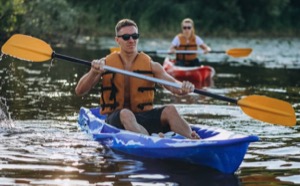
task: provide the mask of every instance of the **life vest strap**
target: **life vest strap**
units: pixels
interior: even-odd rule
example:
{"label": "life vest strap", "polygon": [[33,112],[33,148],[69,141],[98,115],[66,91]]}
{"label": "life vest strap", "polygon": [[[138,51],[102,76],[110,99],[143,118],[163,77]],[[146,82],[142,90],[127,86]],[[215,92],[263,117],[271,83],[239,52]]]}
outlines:
{"label": "life vest strap", "polygon": [[152,71],[140,70],[134,70],[133,72],[139,73],[142,74],[153,74],[153,72]]}
{"label": "life vest strap", "polygon": [[114,104],[104,104],[106,103],[102,104],[101,103],[101,108],[103,108],[103,109],[107,107],[111,108],[109,109],[114,109],[118,107],[119,105],[119,103],[117,102],[112,103]]}
{"label": "life vest strap", "polygon": [[197,45],[180,45],[177,47],[187,47],[185,48],[192,47],[197,47]]}
{"label": "life vest strap", "polygon": [[138,90],[139,92],[150,91],[156,91],[156,88],[154,87],[139,87]]}
{"label": "life vest strap", "polygon": [[153,105],[153,103],[152,102],[149,102],[145,103],[141,103],[137,105],[138,108],[142,110],[143,110],[146,105]]}

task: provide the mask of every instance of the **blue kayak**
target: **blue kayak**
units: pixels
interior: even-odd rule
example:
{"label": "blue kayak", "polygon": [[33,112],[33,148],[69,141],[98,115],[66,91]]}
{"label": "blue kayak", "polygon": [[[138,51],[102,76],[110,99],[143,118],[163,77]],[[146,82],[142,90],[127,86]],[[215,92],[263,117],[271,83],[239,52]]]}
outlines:
{"label": "blue kayak", "polygon": [[86,108],[81,108],[79,114],[78,121],[80,128],[90,134],[94,140],[98,141],[102,144],[114,150],[128,154],[142,157],[151,158],[164,159],[188,162],[194,164],[210,167],[224,173],[234,173],[239,167],[243,160],[248,148],[250,142],[254,142],[260,139],[254,135],[243,135],[228,131],[220,128],[202,125],[190,125],[192,129],[197,132],[202,139],[200,140],[194,140],[188,139],[178,134],[173,133],[169,134],[165,134],[164,138],[154,135],[149,136],[124,130],[117,128],[105,123],[106,115],[100,115],[99,108],[94,108],[90,109]]}

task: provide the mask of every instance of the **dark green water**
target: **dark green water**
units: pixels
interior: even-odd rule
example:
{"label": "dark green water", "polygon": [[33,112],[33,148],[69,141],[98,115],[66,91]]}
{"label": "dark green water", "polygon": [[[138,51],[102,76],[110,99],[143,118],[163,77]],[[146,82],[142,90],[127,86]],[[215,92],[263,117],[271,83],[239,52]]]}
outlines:
{"label": "dark green water", "polygon": [[[295,109],[297,117],[297,126],[292,128],[269,124],[254,120],[245,115],[238,106],[231,106],[224,102],[199,95],[193,94],[183,97],[176,97],[161,89],[157,91],[156,105],[174,103],[182,115],[190,122],[217,126],[240,133],[257,135],[261,138],[260,142],[251,144],[243,162],[238,171],[233,175],[227,175],[202,167],[187,164],[134,158],[123,154],[118,154],[106,149],[77,129],[77,114],[81,106],[90,107],[98,106],[99,96],[99,87],[95,88],[90,94],[81,98],[74,95],[74,90],[77,82],[81,76],[89,70],[86,66],[63,61],[57,61],[41,63],[32,63],[5,57],[0,62],[1,107],[2,113],[0,129],[0,185],[150,185],[295,185],[300,184],[300,136],[299,132],[300,98],[300,80],[299,57],[297,53],[291,53],[282,55],[277,52],[276,42],[272,40],[249,41],[255,51],[248,59],[232,59],[225,56],[209,56],[204,59],[204,64],[208,64],[214,67],[217,73],[214,79],[214,86],[207,88],[210,92],[234,98],[257,94],[284,100],[292,104]],[[55,48],[56,52],[84,59],[89,60],[108,54],[108,49],[99,50],[67,47],[69,48]],[[226,48],[224,39],[210,39],[210,44]],[[272,58],[270,59],[271,50],[264,53],[260,48],[270,48],[274,46]],[[153,56],[154,61],[163,62],[163,57]],[[11,116],[11,121],[3,121],[3,117],[7,117]],[[245,40],[232,41],[232,43],[244,43]],[[160,46],[160,42],[152,41],[156,42],[156,46]],[[141,43],[141,47],[145,47],[146,43]],[[295,68],[284,68],[291,65]],[[290,47],[287,41],[286,47]],[[299,46],[297,42],[292,44]]]}

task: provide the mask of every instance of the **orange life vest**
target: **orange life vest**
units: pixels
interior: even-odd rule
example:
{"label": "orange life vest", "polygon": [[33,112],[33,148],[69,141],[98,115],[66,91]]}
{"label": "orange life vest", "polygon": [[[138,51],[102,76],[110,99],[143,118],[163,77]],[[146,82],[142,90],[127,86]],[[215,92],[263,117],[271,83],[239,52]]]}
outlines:
{"label": "orange life vest", "polygon": [[[107,71],[102,74],[101,96],[100,100],[101,108],[101,114],[109,114],[115,110],[124,108],[125,96],[125,78],[123,74],[117,73]],[[130,103],[129,102],[130,108],[128,108],[134,112],[138,112],[147,111],[153,109],[154,93],[155,89],[155,85],[153,82],[133,77],[129,77],[129,79]],[[151,58],[147,55],[141,52],[139,53],[134,61],[130,71],[153,77],[151,65]],[[124,69],[123,63],[119,53],[112,53],[106,57],[106,65],[120,69]]]}
{"label": "orange life vest", "polygon": [[[189,41],[188,43],[186,38],[182,33],[178,34],[179,39],[180,43],[180,44],[177,48],[176,46],[176,50],[197,50],[198,48],[197,44],[196,43],[196,39],[195,35],[192,35],[188,40]],[[176,54],[176,58],[177,60],[186,61],[191,61],[197,58],[197,54],[196,53],[194,54]]]}

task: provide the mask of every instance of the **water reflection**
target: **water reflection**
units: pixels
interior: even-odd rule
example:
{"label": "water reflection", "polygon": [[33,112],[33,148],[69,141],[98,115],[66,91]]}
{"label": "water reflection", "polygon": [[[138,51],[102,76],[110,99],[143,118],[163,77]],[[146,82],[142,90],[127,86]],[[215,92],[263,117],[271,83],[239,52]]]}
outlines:
{"label": "water reflection", "polygon": [[[0,158],[0,173],[5,178],[0,179],[1,183],[48,184],[60,185],[64,180],[67,183],[81,185],[101,184],[110,182],[111,183],[139,185],[143,183],[171,183],[175,185],[198,185],[200,183],[205,183],[214,185],[222,182],[222,185],[238,185],[238,179],[233,175],[226,175],[210,169],[193,165],[171,161],[164,161],[138,158],[116,153],[103,147],[95,141],[88,139],[86,135],[77,130],[76,124],[69,124],[61,122],[45,121],[35,121],[17,121],[15,125],[19,127],[6,131],[1,131],[0,146],[1,153]],[[40,175],[44,175],[42,180]],[[186,183],[187,178],[190,181]]]}
{"label": "water reflection", "polygon": [[[155,101],[155,105],[175,104],[181,114],[190,122],[216,126],[241,133],[258,135],[262,141],[250,145],[248,152],[243,163],[235,175],[225,175],[203,167],[198,167],[188,164],[145,159],[140,159],[110,151],[77,130],[77,114],[81,106],[92,107],[99,105],[99,87],[95,88],[90,94],[81,98],[75,96],[74,89],[80,77],[89,70],[86,66],[56,60],[43,63],[31,63],[4,57],[0,63],[0,96],[2,101],[1,110],[1,126],[5,125],[2,119],[11,117],[14,126],[8,127],[0,127],[0,183],[5,185],[24,185],[28,184],[37,185],[131,185],[197,185],[201,184],[208,185],[288,185],[299,184],[300,152],[299,139],[300,94],[299,69],[277,69],[263,68],[259,66],[271,66],[271,62],[263,60],[262,54],[267,50],[267,58],[271,58],[270,45],[266,46],[254,46],[255,53],[248,59],[240,59],[236,61],[219,55],[205,56],[215,70],[214,86],[204,88],[210,92],[238,99],[246,95],[258,94],[281,99],[292,103],[297,115],[298,126],[290,128],[265,123],[251,119],[241,111],[239,107],[214,99],[196,94],[180,97],[173,96],[159,87]],[[84,59],[89,60],[108,54],[108,50],[88,50],[71,48],[56,48],[57,52]],[[248,40],[229,41],[234,45],[228,45],[228,41],[211,39],[209,44],[226,49],[245,43],[249,43]],[[289,53],[283,64],[291,63],[286,66],[293,66],[297,61],[299,56]],[[281,59],[285,55],[280,55],[273,66],[280,66]],[[154,61],[163,61],[162,57],[153,56]],[[158,47],[157,42],[150,43],[153,48]],[[256,51],[255,47],[262,47],[266,50]],[[148,46],[144,43],[140,43],[142,48]],[[299,45],[293,41],[293,46]],[[277,53],[275,48],[272,55]]]}

